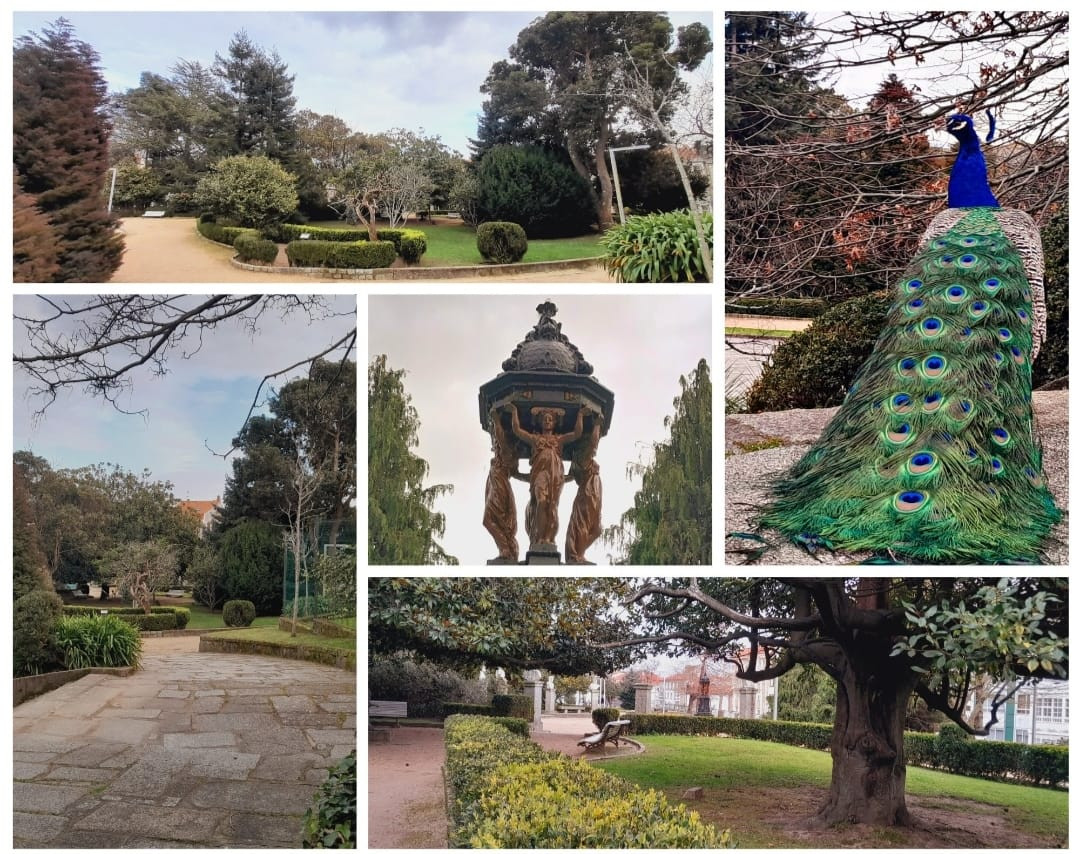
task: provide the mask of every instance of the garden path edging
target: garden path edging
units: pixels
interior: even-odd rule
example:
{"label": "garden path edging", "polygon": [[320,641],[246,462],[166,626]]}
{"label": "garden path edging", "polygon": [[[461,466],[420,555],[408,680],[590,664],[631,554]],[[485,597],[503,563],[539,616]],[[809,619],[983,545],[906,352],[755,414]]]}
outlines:
{"label": "garden path edging", "polygon": [[136,671],[137,667],[95,667],[56,671],[32,676],[18,677],[13,678],[13,706],[17,706],[28,700],[91,674],[103,674],[121,677],[129,676]]}
{"label": "garden path edging", "polygon": [[596,266],[603,260],[603,256],[555,261],[465,266],[431,267],[369,268],[362,269],[309,267],[279,267],[251,264],[239,261],[236,255],[229,260],[233,266],[251,272],[371,281],[399,280],[403,281],[436,278],[442,279],[481,278],[510,274],[530,274],[562,270],[587,269]]}

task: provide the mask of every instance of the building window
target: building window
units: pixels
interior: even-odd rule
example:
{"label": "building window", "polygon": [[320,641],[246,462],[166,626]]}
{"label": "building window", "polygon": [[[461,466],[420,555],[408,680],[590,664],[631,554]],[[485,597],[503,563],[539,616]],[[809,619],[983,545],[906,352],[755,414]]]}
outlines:
{"label": "building window", "polygon": [[1067,720],[1067,713],[1065,713],[1065,704],[1062,698],[1058,697],[1039,697],[1037,702],[1036,713],[1037,720],[1052,721],[1063,721],[1063,715]]}
{"label": "building window", "polygon": [[1031,710],[1031,697],[1030,693],[1021,693],[1016,695],[1016,709],[1017,713],[1025,714],[1029,714]]}
{"label": "building window", "polygon": [[1030,742],[1029,734],[1028,730],[1020,729],[1015,730],[1015,742],[1018,743],[1026,744]]}

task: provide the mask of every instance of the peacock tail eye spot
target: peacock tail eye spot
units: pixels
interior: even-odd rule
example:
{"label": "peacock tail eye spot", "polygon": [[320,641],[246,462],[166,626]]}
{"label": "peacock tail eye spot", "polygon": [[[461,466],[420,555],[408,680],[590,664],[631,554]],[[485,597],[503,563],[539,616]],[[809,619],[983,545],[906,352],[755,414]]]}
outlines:
{"label": "peacock tail eye spot", "polygon": [[984,289],[991,293],[993,293],[997,291],[1001,284],[999,279],[993,277],[985,280],[983,284]]}
{"label": "peacock tail eye spot", "polygon": [[980,299],[971,304],[968,310],[969,315],[976,318],[982,317],[986,312],[988,308],[988,304]]}
{"label": "peacock tail eye spot", "polygon": [[923,283],[922,280],[916,278],[910,280],[905,283],[905,287],[908,292],[914,291],[922,287]]}
{"label": "peacock tail eye spot", "polygon": [[971,335],[971,327],[963,327],[960,332],[960,337],[967,337]]}
{"label": "peacock tail eye spot", "polygon": [[898,493],[893,500],[893,506],[895,510],[901,513],[910,513],[919,510],[926,502],[926,496],[924,492],[913,490]]}
{"label": "peacock tail eye spot", "polygon": [[908,314],[916,313],[924,306],[925,302],[922,298],[914,298],[907,303]]}
{"label": "peacock tail eye spot", "polygon": [[992,470],[995,475],[999,475],[1004,472],[1004,468],[1003,464],[999,458],[995,457],[991,457],[991,466]]}
{"label": "peacock tail eye spot", "polygon": [[969,446],[967,452],[967,456],[969,461],[973,461],[978,459],[978,455],[976,451],[973,447]]}
{"label": "peacock tail eye spot", "polygon": [[1012,345],[1010,349],[1011,351],[1014,363],[1018,364],[1022,364],[1026,361],[1024,355],[1021,349],[1017,345]]}
{"label": "peacock tail eye spot", "polygon": [[996,427],[991,432],[991,440],[1000,446],[1004,446],[1008,444],[1010,439],[1010,434],[1004,427]]}
{"label": "peacock tail eye spot", "polygon": [[908,460],[907,467],[909,473],[913,475],[920,475],[930,473],[936,466],[937,460],[935,456],[931,453],[923,451],[914,455]]}
{"label": "peacock tail eye spot", "polygon": [[957,261],[958,266],[965,268],[969,268],[975,265],[978,259],[974,254],[963,254]]}
{"label": "peacock tail eye spot", "polygon": [[923,410],[926,412],[931,412],[937,410],[942,404],[942,397],[940,393],[935,391],[925,396],[924,399]]}
{"label": "peacock tail eye spot", "polygon": [[1029,323],[1029,317],[1027,312],[1022,309],[1017,309],[1017,315],[1021,322],[1025,324]]}
{"label": "peacock tail eye spot", "polygon": [[887,429],[885,435],[886,440],[891,444],[900,445],[906,444],[915,437],[910,424],[906,422],[903,422]]}
{"label": "peacock tail eye spot", "polygon": [[917,371],[917,360],[911,357],[907,357],[900,360],[897,365],[898,374],[903,378],[908,379],[915,378]]}
{"label": "peacock tail eye spot", "polygon": [[935,354],[927,357],[923,360],[922,367],[923,376],[928,379],[937,379],[944,375],[947,370],[948,366],[944,357]]}
{"label": "peacock tail eye spot", "polygon": [[1026,466],[1023,471],[1028,480],[1036,487],[1041,487],[1044,485],[1044,481],[1041,475],[1030,466]]}
{"label": "peacock tail eye spot", "polygon": [[993,353],[993,358],[996,363],[1003,363],[1004,359],[1001,353],[997,352]]}
{"label": "peacock tail eye spot", "polygon": [[934,243],[935,248],[946,248],[948,244],[946,241],[938,239]]}
{"label": "peacock tail eye spot", "polygon": [[1011,331],[1007,328],[1000,328],[998,331],[999,338],[1004,342],[1011,340],[1012,336]]}
{"label": "peacock tail eye spot", "polygon": [[963,302],[967,296],[967,289],[960,285],[953,285],[946,291],[946,300],[951,304],[958,304]]}
{"label": "peacock tail eye spot", "polygon": [[929,337],[933,337],[941,333],[943,326],[942,321],[936,317],[927,317],[922,322],[922,330],[925,336]]}
{"label": "peacock tail eye spot", "polygon": [[967,236],[962,239],[962,243],[968,246],[975,245],[977,241],[973,236]]}
{"label": "peacock tail eye spot", "polygon": [[898,414],[904,414],[911,411],[914,407],[914,402],[910,395],[903,393],[898,393],[892,397],[889,403],[889,407],[892,412]]}

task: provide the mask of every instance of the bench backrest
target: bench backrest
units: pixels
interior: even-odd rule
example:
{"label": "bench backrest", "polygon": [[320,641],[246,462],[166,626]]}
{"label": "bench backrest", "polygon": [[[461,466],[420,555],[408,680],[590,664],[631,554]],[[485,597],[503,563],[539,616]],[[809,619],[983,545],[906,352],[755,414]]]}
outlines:
{"label": "bench backrest", "polygon": [[407,701],[383,701],[373,700],[368,703],[369,717],[407,717]]}
{"label": "bench backrest", "polygon": [[617,720],[606,723],[601,736],[606,739],[617,737],[623,729],[627,728],[632,722],[629,720]]}

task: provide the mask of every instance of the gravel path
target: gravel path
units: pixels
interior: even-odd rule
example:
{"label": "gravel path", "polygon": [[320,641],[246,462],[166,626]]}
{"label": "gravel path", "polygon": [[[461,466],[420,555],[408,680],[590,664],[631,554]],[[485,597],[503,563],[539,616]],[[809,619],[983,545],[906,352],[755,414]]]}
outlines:
{"label": "gravel path", "polygon": [[[251,283],[274,284],[331,282],[339,287],[365,284],[348,280],[315,277],[282,273],[257,273],[235,267],[229,262],[234,253],[231,247],[214,243],[201,237],[196,230],[194,218],[151,218],[134,217],[121,219],[126,248],[121,265],[110,281],[114,283]],[[610,277],[601,268],[574,269],[540,273],[484,277],[477,277],[478,282],[549,282],[584,283],[611,282]],[[469,279],[432,280],[437,281],[469,282]],[[392,284],[405,286],[410,282],[400,281]]]}

